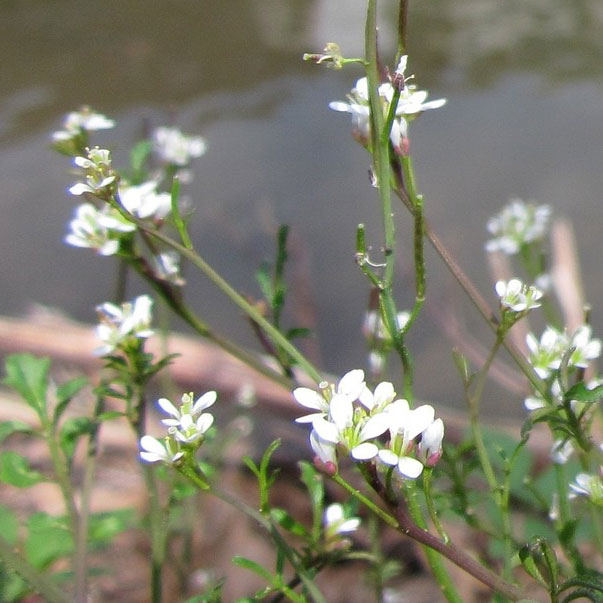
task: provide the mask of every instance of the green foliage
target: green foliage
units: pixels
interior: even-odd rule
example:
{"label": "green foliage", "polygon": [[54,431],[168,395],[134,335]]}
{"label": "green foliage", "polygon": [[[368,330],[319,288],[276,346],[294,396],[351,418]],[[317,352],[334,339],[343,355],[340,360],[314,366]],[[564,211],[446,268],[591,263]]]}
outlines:
{"label": "green foliage", "polygon": [[117,510],[95,513],[90,516],[90,520],[88,532],[88,538],[92,547],[100,547],[109,544],[117,535],[134,526],[135,522],[135,512],[131,509],[119,509]]}
{"label": "green foliage", "polygon": [[27,459],[15,452],[7,451],[0,454],[0,480],[5,483],[21,488],[26,488],[47,480],[47,478],[40,473],[32,469]]}
{"label": "green foliage", "polygon": [[30,516],[27,522],[28,533],[25,542],[25,551],[28,562],[38,569],[44,569],[58,559],[71,555],[73,551],[73,539],[68,522],[65,517],[54,517],[42,512],[38,512]]}
{"label": "green foliage", "polygon": [[15,354],[7,357],[5,361],[5,367],[6,375],[3,382],[17,391],[28,405],[36,412],[41,419],[46,416],[46,396],[48,384],[48,373],[50,366],[50,360],[47,358],[38,358],[28,354]]}
{"label": "green foliage", "polygon": [[23,422],[19,421],[6,421],[0,423],[0,443],[10,436],[16,433],[29,434],[35,433],[31,426]]}

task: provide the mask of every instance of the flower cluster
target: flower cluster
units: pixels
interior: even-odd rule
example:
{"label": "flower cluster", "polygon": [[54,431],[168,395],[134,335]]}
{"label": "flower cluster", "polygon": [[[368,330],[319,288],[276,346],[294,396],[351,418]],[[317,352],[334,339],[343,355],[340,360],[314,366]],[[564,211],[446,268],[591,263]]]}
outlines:
{"label": "flower cluster", "polygon": [[103,355],[110,354],[120,347],[133,340],[147,338],[155,332],[150,328],[152,318],[151,309],[153,301],[148,295],[141,295],[131,302],[124,303],[119,306],[109,302],[103,303],[96,308],[100,322],[96,329],[96,336],[105,344],[96,350],[96,354]]}
{"label": "flower cluster", "polygon": [[201,137],[193,137],[184,135],[178,128],[160,127],[153,132],[153,148],[161,160],[165,163],[180,167],[184,167],[190,162],[191,158],[196,158],[202,156],[206,151],[207,146],[205,140]]}
{"label": "flower cluster", "polygon": [[[390,82],[382,83],[379,87],[378,92],[383,111],[383,116],[387,116],[393,101],[397,97],[395,115],[390,134],[390,139],[395,150],[399,154],[406,154],[408,145],[407,136],[408,122],[424,111],[441,107],[446,103],[446,99],[442,99],[426,102],[428,92],[422,90],[418,90],[416,86],[407,82],[414,76],[404,76],[408,56],[404,55],[401,59],[392,80],[398,84],[395,88]],[[370,108],[368,82],[367,78],[363,77],[357,81],[355,86],[347,97],[349,102],[333,101],[328,106],[335,111],[351,113],[353,126],[352,131],[354,138],[364,146],[368,146],[370,139]]]}
{"label": "flower cluster", "polygon": [[115,122],[101,114],[97,113],[87,106],[83,106],[79,111],[69,113],[65,118],[63,124],[63,129],[52,134],[53,145],[58,151],[71,156],[79,153],[82,148],[86,146],[89,132],[113,128],[115,124]]}
{"label": "flower cluster", "polygon": [[85,203],[76,207],[74,217],[69,224],[69,232],[65,237],[65,242],[76,247],[95,249],[99,254],[107,256],[114,255],[118,252],[121,238],[124,234],[134,232],[137,226],[127,220],[116,210],[107,205],[100,210],[91,204]]}
{"label": "flower cluster", "polygon": [[581,325],[570,338],[565,332],[561,332],[552,327],[547,326],[539,341],[533,333],[529,333],[526,337],[526,342],[530,352],[529,360],[537,374],[544,379],[548,378],[554,371],[558,370],[564,357],[572,350],[567,361],[569,367],[586,368],[591,360],[597,358],[601,352],[601,340],[592,338],[592,328],[588,325]]}
{"label": "flower cluster", "polygon": [[165,218],[171,210],[171,195],[166,192],[157,193],[156,189],[159,182],[151,180],[138,185],[130,185],[126,183],[120,183],[119,190],[119,197],[121,204],[127,212],[141,219],[145,219],[150,218],[156,220],[161,220]]}
{"label": "flower cluster", "polygon": [[501,280],[496,283],[495,288],[496,292],[500,299],[500,304],[503,312],[512,312],[518,314],[523,314],[541,305],[540,300],[543,294],[541,290],[532,285],[526,285],[518,279],[512,279],[507,282]]}
{"label": "flower cluster", "polygon": [[[320,393],[305,387],[296,388],[292,393],[299,404],[315,411],[296,420],[301,423],[311,423],[310,444],[326,471],[334,473],[337,469],[337,449],[341,448],[356,461],[366,461],[377,458],[383,464],[394,467],[403,478],[417,478],[421,473],[424,465],[433,466],[441,455],[441,447],[444,431],[443,421],[434,418],[435,412],[431,405],[423,405],[411,410],[408,401],[396,398],[393,385],[388,382],[380,382],[373,392],[366,386],[363,370],[357,369],[345,374],[336,386],[325,382],[320,384]],[[385,446],[378,438],[389,431]],[[412,455],[418,440],[418,448]]]}
{"label": "flower cluster", "polygon": [[[528,359],[537,374],[543,379],[548,380],[550,398],[560,404],[562,400],[562,392],[558,372],[563,362],[568,371],[587,368],[591,360],[598,358],[601,352],[602,343],[600,339],[592,338],[592,328],[588,325],[581,325],[571,336],[552,327],[548,326],[544,331],[539,339],[532,333],[528,333],[526,340],[529,351]],[[548,403],[539,395],[533,395],[526,398],[524,404],[526,408],[531,411],[546,407]],[[591,389],[601,384],[595,379],[586,386]],[[573,402],[571,406],[577,406]]]}
{"label": "flower cluster", "polygon": [[74,163],[84,171],[86,182],[73,185],[69,190],[71,194],[78,196],[87,193],[97,198],[104,199],[114,191],[118,175],[112,167],[111,155],[109,150],[95,147],[87,150],[86,156],[78,156],[74,158]]}
{"label": "flower cluster", "polygon": [[517,253],[526,245],[543,239],[547,232],[551,213],[551,208],[547,205],[537,205],[533,203],[527,203],[517,198],[512,200],[500,213],[490,219],[487,224],[488,231],[495,237],[487,242],[485,247],[488,252],[501,251],[509,255],[513,255]]}
{"label": "flower cluster", "polygon": [[175,464],[189,451],[194,452],[202,443],[207,432],[212,425],[214,420],[213,415],[204,411],[215,403],[217,396],[216,391],[209,391],[195,400],[192,392],[183,394],[179,408],[166,398],[159,399],[158,404],[163,412],[171,417],[160,421],[169,428],[167,435],[162,441],[147,434],[141,438],[140,443],[141,448],[140,457],[147,462],[163,462],[171,465]]}

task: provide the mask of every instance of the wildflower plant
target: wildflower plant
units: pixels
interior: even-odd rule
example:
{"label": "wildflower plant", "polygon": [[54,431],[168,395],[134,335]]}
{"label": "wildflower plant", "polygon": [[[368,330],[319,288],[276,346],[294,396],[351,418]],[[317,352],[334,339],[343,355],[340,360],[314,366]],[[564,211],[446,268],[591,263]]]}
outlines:
{"label": "wildflower plant", "polygon": [[[375,579],[375,600],[382,601],[389,591],[384,579],[396,560],[384,558],[379,540],[384,529],[420,545],[445,600],[463,602],[448,561],[489,588],[495,601],[527,601],[536,588],[553,603],[569,602],[581,596],[598,602],[603,594],[598,551],[603,550],[601,408],[603,389],[595,364],[602,347],[585,311],[583,324],[567,328],[551,291],[541,285],[550,280],[548,231],[553,209],[516,199],[488,222],[487,252],[507,254],[519,276],[495,283],[497,309],[493,310],[459,267],[426,220],[411,153],[412,123],[425,113],[445,107],[446,99],[431,100],[408,70],[413,61],[407,45],[407,0],[399,2],[398,43],[394,57],[377,47],[377,0],[367,0],[364,57],[346,58],[336,42],[302,58],[316,66],[353,71],[354,84],[345,101],[331,101],[330,109],[350,114],[352,137],[368,151],[367,164],[379,203],[382,231],[378,241],[369,241],[363,224],[357,227],[354,257],[371,298],[362,330],[369,352],[367,370],[355,367],[336,380],[319,370],[293,343],[309,331],[286,323],[287,225],[278,229],[275,262],[262,265],[256,274],[262,300],[242,295],[204,259],[192,242],[180,190],[190,176],[192,164],[208,150],[204,138],[161,126],[134,146],[128,166],[115,166],[111,149],[94,146],[94,132],[115,127],[114,121],[88,107],[68,114],[51,141],[56,150],[70,157],[79,177],[67,190],[77,204],[64,242],[118,259],[121,278],[112,299],[97,306],[99,322],[96,331],[104,370],[93,391],[94,406],[89,416],[68,417],[65,411],[86,382],[80,379],[54,386],[48,378],[49,362],[23,355],[7,359],[5,382],[19,392],[38,417],[36,428],[16,420],[0,426],[1,439],[23,434],[45,438],[53,466],[45,475],[35,470],[25,457],[5,451],[0,458],[0,480],[21,489],[51,478],[58,484],[64,500],[65,516],[52,518],[70,537],[41,564],[20,541],[15,514],[4,513],[0,549],[2,563],[20,576],[20,595],[35,589],[49,602],[88,601],[92,576],[88,566],[92,490],[101,431],[114,419],[125,419],[134,433],[148,497],[147,525],[150,543],[150,601],[160,603],[176,518],[186,517],[186,499],[214,497],[260,526],[275,551],[272,566],[236,554],[232,564],[258,576],[264,585],[245,601],[326,602],[319,586],[321,571],[348,559],[362,563]],[[217,452],[228,444],[220,411],[227,403],[222,392],[184,393],[178,399],[150,394],[155,376],[166,371],[174,355],[152,355],[148,340],[165,334],[153,326],[153,309],[161,304],[200,335],[289,392],[299,415],[294,421],[307,439],[307,450],[298,464],[308,514],[273,504],[278,481],[278,439],[261,455],[244,456],[242,463],[258,485],[254,501],[222,487],[223,460]],[[488,354],[474,367],[460,350],[453,350],[468,413],[462,429],[449,429],[441,402],[423,400],[408,332],[420,327],[427,290],[425,243],[430,243],[491,330]],[[480,413],[490,371],[501,348],[505,348],[527,390],[523,427],[511,436],[485,429]],[[186,300],[181,261],[200,272],[246,316],[264,356],[224,336]],[[414,267],[414,300],[401,311],[396,292],[397,221],[410,219],[414,238],[408,254]],[[44,571],[59,557],[71,558],[69,591],[60,590]],[[449,535],[448,524],[462,522],[473,540],[488,541],[487,556],[470,550]],[[541,423],[551,438],[542,469],[534,469],[531,435]],[[185,600],[222,601],[223,580],[204,592],[191,593],[182,578],[179,595]],[[125,274],[138,274],[150,291],[129,299]],[[86,441],[82,486],[75,486],[76,445]],[[528,332],[525,350],[518,348],[509,335],[520,320]],[[175,562],[181,577],[194,569],[185,554]],[[529,325],[534,316],[546,321],[540,336]],[[521,408],[517,395],[507,391],[505,403]],[[150,414],[160,412],[159,426]],[[238,410],[253,416],[253,407]]]}

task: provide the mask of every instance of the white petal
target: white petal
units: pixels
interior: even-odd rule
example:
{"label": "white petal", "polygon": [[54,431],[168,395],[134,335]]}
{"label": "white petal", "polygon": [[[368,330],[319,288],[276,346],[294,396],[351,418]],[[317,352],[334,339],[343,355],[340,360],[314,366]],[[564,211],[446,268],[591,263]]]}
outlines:
{"label": "white petal", "polygon": [[384,463],[388,465],[393,466],[397,465],[399,461],[399,456],[395,454],[395,453],[388,449],[381,449],[378,453],[379,459]]}
{"label": "white petal", "polygon": [[147,451],[155,454],[163,458],[167,458],[167,452],[164,445],[155,438],[148,435],[146,435],[141,438],[140,443],[141,447]]}
{"label": "white petal", "polygon": [[359,437],[361,442],[378,436],[382,434],[387,430],[390,423],[390,417],[384,413],[380,413],[367,420],[360,431]]}
{"label": "white petal", "polygon": [[306,415],[302,416],[295,419],[295,422],[300,423],[313,423],[315,419],[316,419],[320,418],[324,416],[324,413],[313,413]]}
{"label": "white petal", "polygon": [[341,430],[352,425],[353,417],[353,406],[352,402],[349,398],[335,394],[333,397],[329,406],[329,412],[331,418],[339,430]]}
{"label": "white petal", "polygon": [[312,424],[314,429],[321,439],[332,444],[337,444],[340,440],[340,436],[339,431],[336,426],[332,423],[327,421],[322,416],[314,420]]}
{"label": "white petal", "polygon": [[160,398],[157,403],[165,413],[166,413],[177,419],[179,419],[181,415],[180,411],[173,405],[171,401],[166,398]]}
{"label": "white petal", "polygon": [[338,503],[334,503],[329,505],[325,511],[325,522],[328,524],[333,524],[340,521],[344,519],[343,506]]}
{"label": "white petal", "polygon": [[368,460],[374,458],[378,453],[379,449],[375,444],[366,442],[354,447],[351,451],[351,455],[354,459],[359,460]]}
{"label": "white petal", "polygon": [[332,101],[328,105],[330,109],[340,112],[347,112],[351,113],[352,111],[350,104],[339,101]]}
{"label": "white petal", "polygon": [[398,470],[400,474],[406,477],[413,479],[417,478],[421,473],[423,469],[422,463],[415,459],[410,457],[401,457],[398,463]]}
{"label": "white petal", "polygon": [[293,395],[298,403],[308,408],[319,410],[326,410],[327,403],[324,398],[314,390],[304,387],[300,387],[293,390]]}
{"label": "white petal", "polygon": [[431,405],[423,405],[410,411],[407,417],[407,422],[404,429],[405,440],[411,440],[421,433],[434,421],[435,411]]}
{"label": "white petal", "polygon": [[192,414],[196,414],[199,412],[208,408],[214,404],[217,398],[217,394],[214,390],[207,392],[197,399],[193,406],[192,410]]}
{"label": "white petal", "polygon": [[337,388],[337,393],[352,397],[357,398],[363,390],[365,386],[364,377],[364,372],[360,369],[356,369],[351,371],[350,371],[343,376],[339,382]]}
{"label": "white petal", "polygon": [[198,431],[203,434],[210,428],[214,421],[213,415],[209,413],[204,413],[197,419],[196,426]]}

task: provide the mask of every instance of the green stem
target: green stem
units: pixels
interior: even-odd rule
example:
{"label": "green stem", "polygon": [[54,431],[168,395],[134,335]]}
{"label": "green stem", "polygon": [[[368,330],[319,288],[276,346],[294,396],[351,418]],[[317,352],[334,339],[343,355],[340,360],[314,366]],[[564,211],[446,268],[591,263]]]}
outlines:
{"label": "green stem", "polygon": [[450,539],[441,522],[433,501],[431,484],[431,480],[433,473],[433,467],[425,467],[423,471],[423,490],[428,512],[436,530],[442,539],[444,543],[449,544]]}
{"label": "green stem", "polygon": [[63,593],[66,592],[57,586],[48,576],[39,572],[16,551],[14,546],[9,543],[1,534],[0,536],[0,558],[4,564],[24,579],[30,586],[35,591],[40,594],[45,602],[50,603],[68,603],[73,600]]}
{"label": "green stem", "polygon": [[374,464],[364,463],[362,467],[362,472],[370,486],[387,505],[394,520],[398,523],[397,530],[423,545],[436,579],[447,599],[456,603],[463,603],[451,579],[442,562],[440,555],[446,558],[456,565],[493,590],[502,594],[514,602],[523,598],[522,592],[515,586],[489,570],[459,548],[445,543],[440,539],[426,530],[419,503],[411,490],[407,501],[394,499],[389,496],[384,485],[379,478]]}
{"label": "green stem", "polygon": [[[280,346],[312,379],[318,383],[322,380],[321,374],[285,336],[260,314],[260,312],[235,290],[198,254],[182,245],[143,221],[134,218],[128,214],[128,219],[135,222],[143,231],[172,248],[190,261],[236,305],[270,337],[275,345]],[[241,349],[214,334],[212,340],[222,346],[229,345],[227,349],[248,364],[252,357],[249,353],[243,353]],[[271,371],[265,367],[261,368],[256,360],[252,365],[254,369],[290,387],[290,380],[277,378],[278,373]],[[193,315],[190,311],[184,312],[182,302],[173,299],[168,301],[172,307],[178,307],[188,319]],[[206,337],[212,332],[198,318],[195,322]]]}

